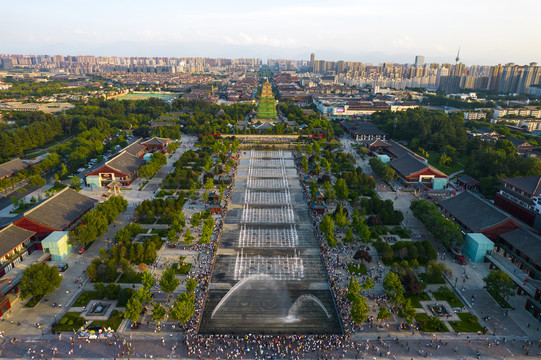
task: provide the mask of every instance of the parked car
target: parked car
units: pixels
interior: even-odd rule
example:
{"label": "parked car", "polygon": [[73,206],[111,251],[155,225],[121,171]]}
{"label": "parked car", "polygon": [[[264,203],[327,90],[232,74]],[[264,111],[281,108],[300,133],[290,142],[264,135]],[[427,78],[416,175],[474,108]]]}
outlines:
{"label": "parked car", "polygon": [[85,250],[85,246],[82,246],[78,251],[79,254],[83,254]]}

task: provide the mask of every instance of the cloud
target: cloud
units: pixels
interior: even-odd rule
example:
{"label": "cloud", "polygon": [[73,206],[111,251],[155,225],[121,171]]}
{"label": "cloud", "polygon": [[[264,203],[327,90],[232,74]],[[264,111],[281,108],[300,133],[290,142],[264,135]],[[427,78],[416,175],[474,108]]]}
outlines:
{"label": "cloud", "polygon": [[254,36],[250,36],[242,32],[235,37],[228,36],[224,36],[226,43],[229,44],[239,46],[248,46],[252,45],[291,48],[298,46],[297,42],[294,39],[290,38],[281,39],[277,38],[269,37],[266,35],[260,33]]}

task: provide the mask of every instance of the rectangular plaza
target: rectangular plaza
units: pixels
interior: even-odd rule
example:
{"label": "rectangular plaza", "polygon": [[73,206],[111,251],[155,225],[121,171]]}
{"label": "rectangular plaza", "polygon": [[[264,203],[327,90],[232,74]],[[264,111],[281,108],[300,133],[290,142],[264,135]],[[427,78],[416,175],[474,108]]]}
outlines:
{"label": "rectangular plaza", "polygon": [[231,333],[236,334],[258,333],[271,334],[341,334],[342,330],[318,242],[315,238],[306,203],[303,197],[300,183],[291,151],[261,151],[250,150],[242,152],[225,219],[222,237],[219,244],[198,332],[205,334]]}

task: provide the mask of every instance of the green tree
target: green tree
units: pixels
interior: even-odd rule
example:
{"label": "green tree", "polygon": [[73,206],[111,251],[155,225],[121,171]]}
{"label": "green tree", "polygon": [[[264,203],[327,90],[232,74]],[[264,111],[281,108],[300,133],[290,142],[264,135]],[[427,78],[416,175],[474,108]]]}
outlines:
{"label": "green tree", "polygon": [[336,225],[341,228],[342,228],[348,225],[347,216],[345,212],[343,211],[343,207],[341,206],[339,206],[335,216]]}
{"label": "green tree", "polygon": [[[15,196],[11,196],[10,201],[11,199],[12,204],[15,209],[19,207],[21,203],[21,201]],[[23,202],[24,204],[24,199]]]}
{"label": "green tree", "polygon": [[178,238],[178,234],[176,230],[172,228],[171,227],[167,233],[167,237],[169,242],[176,242]]}
{"label": "green tree", "polygon": [[81,179],[79,177],[75,176],[73,176],[70,183],[70,187],[76,190],[80,190],[82,185]]}
{"label": "green tree", "polygon": [[313,149],[315,154],[318,155],[321,153],[321,148],[319,143],[318,142],[314,142],[313,145]]}
{"label": "green tree", "polygon": [[394,272],[389,272],[385,277],[383,283],[383,287],[386,292],[387,297],[395,304],[401,304],[404,300],[404,290],[401,283],[400,279],[397,274],[393,273]]}
{"label": "green tree", "polygon": [[190,294],[182,293],[175,301],[172,307],[169,308],[169,314],[170,318],[181,323],[185,323],[193,316],[195,312],[195,308],[194,295]]}
{"label": "green tree", "polygon": [[348,292],[346,298],[350,301],[351,305],[350,315],[351,315],[353,321],[360,324],[366,320],[369,310],[369,308],[366,302],[366,299],[359,294],[361,287],[356,277],[351,277],[348,286]]}
{"label": "green tree", "polygon": [[183,239],[185,244],[188,245],[192,243],[194,239],[193,235],[192,234],[189,226],[188,226],[184,235],[184,239]]}
{"label": "green tree", "polygon": [[441,154],[439,161],[439,165],[443,167],[447,166],[452,163],[452,158],[448,156],[448,155],[444,153],[445,154]]}
{"label": "green tree", "polygon": [[162,272],[162,275],[159,283],[161,290],[167,293],[171,293],[177,288],[180,283],[180,281],[176,278],[174,269],[173,269],[168,266],[167,266],[165,270]]}
{"label": "green tree", "polygon": [[139,170],[139,171],[138,175],[142,178],[147,179],[147,180],[153,177],[156,172],[154,170],[153,166],[149,163],[150,164],[143,165]]}
{"label": "green tree", "polygon": [[308,163],[306,156],[303,155],[301,162],[301,164],[305,172],[308,173],[309,168]]}
{"label": "green tree", "polygon": [[147,292],[155,285],[156,281],[156,280],[152,274],[149,270],[145,270],[142,274],[142,281],[143,287]]}
{"label": "green tree", "polygon": [[324,157],[321,161],[321,165],[325,170],[328,173],[332,172],[331,171],[331,165],[329,161],[325,158]]}
{"label": "green tree", "polygon": [[154,152],[151,156],[151,161],[155,162],[159,167],[163,166],[167,164],[167,156],[160,152]]}
{"label": "green tree", "polygon": [[369,294],[370,289],[374,289],[375,288],[375,284],[371,279],[370,277],[367,277],[364,282],[362,286],[361,285],[361,290],[367,290]]}
{"label": "green tree", "polygon": [[386,181],[390,181],[394,178],[395,172],[389,165],[385,164],[377,158],[372,158],[369,162],[370,165],[375,174],[379,176],[382,180]]}
{"label": "green tree", "polygon": [[325,214],[320,224],[320,230],[325,234],[331,234],[334,232],[335,224],[333,219],[329,214]]}
{"label": "green tree", "polygon": [[345,235],[344,242],[349,243],[355,242],[353,241],[355,240],[354,238],[353,231],[351,227],[347,227],[346,233]]}
{"label": "green tree", "polygon": [[334,200],[336,196],[335,193],[334,189],[331,185],[329,181],[325,181],[323,185],[323,189],[325,190],[325,195],[326,199],[330,200]]}
{"label": "green tree", "polygon": [[382,306],[379,309],[377,316],[378,319],[380,320],[384,320],[392,317],[392,315],[386,307]]}
{"label": "green tree", "polygon": [[504,272],[500,270],[492,270],[483,280],[485,281],[487,292],[498,294],[505,298],[507,298],[514,295],[516,287],[511,277]]}
{"label": "green tree", "polygon": [[408,323],[412,323],[416,312],[415,308],[412,306],[411,301],[410,299],[404,299],[406,300],[402,300],[402,303],[400,309],[399,315],[403,317]]}
{"label": "green tree", "polygon": [[316,195],[319,190],[317,185],[315,181],[311,183],[310,186],[311,199],[314,201],[316,197]]}
{"label": "green tree", "polygon": [[138,260],[136,263],[144,262],[148,263],[152,263],[156,257],[157,254],[155,242],[153,241],[148,241],[143,252],[142,245],[141,247],[141,251],[138,251],[139,257],[138,255]]}
{"label": "green tree", "polygon": [[201,198],[204,201],[202,202],[206,202],[208,199],[209,195],[207,191],[208,190],[205,190]]}
{"label": "green tree", "polygon": [[371,237],[371,233],[369,228],[364,217],[360,216],[358,213],[354,214],[352,225],[355,232],[361,241],[365,243],[369,241]]}
{"label": "green tree", "polygon": [[189,277],[186,283],[186,291],[189,293],[194,293],[195,290],[198,284],[198,282],[194,279]]}
{"label": "green tree", "polygon": [[46,264],[40,263],[38,264],[32,264],[24,270],[19,286],[19,290],[21,294],[21,298],[25,299],[30,296],[41,297],[49,294],[61,285],[62,278],[58,270],[56,267],[50,267]]}
{"label": "green tree", "polygon": [[358,294],[354,299],[352,303],[350,314],[353,321],[359,324],[363,323],[366,319],[370,309],[366,302],[366,298]]}
{"label": "green tree", "polygon": [[124,313],[124,317],[127,319],[131,320],[133,322],[137,322],[143,309],[143,306],[139,298],[135,295],[130,298],[126,304]]}
{"label": "green tree", "polygon": [[160,326],[161,321],[164,319],[166,314],[166,310],[161,304],[157,303],[153,303],[153,308],[152,319],[158,323],[158,326]]}
{"label": "green tree", "polygon": [[37,188],[39,188],[47,184],[46,180],[39,175],[35,175],[30,177],[28,182],[29,186]]}
{"label": "green tree", "polygon": [[357,278],[352,276],[350,279],[348,286],[348,292],[346,296],[347,299],[351,301],[358,295],[361,289],[361,287],[359,283]]}
{"label": "green tree", "polygon": [[98,283],[94,283],[93,287],[95,291],[97,291],[99,296],[102,297],[106,296],[105,295],[105,285],[102,283],[104,282],[96,282]]}
{"label": "green tree", "polygon": [[68,170],[66,165],[64,163],[60,163],[61,167],[60,175],[63,179],[68,173]]}
{"label": "green tree", "polygon": [[214,188],[214,183],[212,177],[208,177],[205,183],[205,187],[206,191],[209,191]]}
{"label": "green tree", "polygon": [[305,147],[305,152],[309,155],[311,155],[313,151],[312,145],[308,144],[306,144]]}
{"label": "green tree", "polygon": [[430,232],[434,234],[436,239],[446,247],[460,247],[464,241],[464,238],[460,229],[455,223],[443,216],[435,204],[430,203],[425,200],[415,200],[410,203],[410,208],[414,216],[422,222]]}
{"label": "green tree", "polygon": [[197,192],[198,188],[197,188],[195,183],[193,183],[190,188],[189,193],[189,198],[193,200],[195,200],[197,197]]}
{"label": "green tree", "polygon": [[347,185],[344,179],[340,178],[338,179],[337,179],[334,187],[337,197],[341,200],[346,200],[348,197],[348,190]]}

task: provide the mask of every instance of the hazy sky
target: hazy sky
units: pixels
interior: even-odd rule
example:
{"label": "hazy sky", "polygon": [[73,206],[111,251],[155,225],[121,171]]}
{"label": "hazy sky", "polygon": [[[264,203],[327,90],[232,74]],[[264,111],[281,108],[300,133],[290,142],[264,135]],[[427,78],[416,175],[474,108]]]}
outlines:
{"label": "hazy sky", "polygon": [[318,59],[359,61],[377,63],[385,61],[413,62],[415,54],[424,55],[427,62],[454,62],[459,45],[461,49],[461,60],[467,64],[492,64],[512,62],[524,64],[534,61],[541,63],[541,27],[539,23],[541,0],[456,0],[452,1],[430,0],[405,1],[401,0],[309,0],[228,0],[211,1],[161,0],[95,0],[91,1],[69,0],[20,0],[1,3],[2,19],[0,23],[0,53],[86,55],[243,57],[307,59],[312,51]]}

